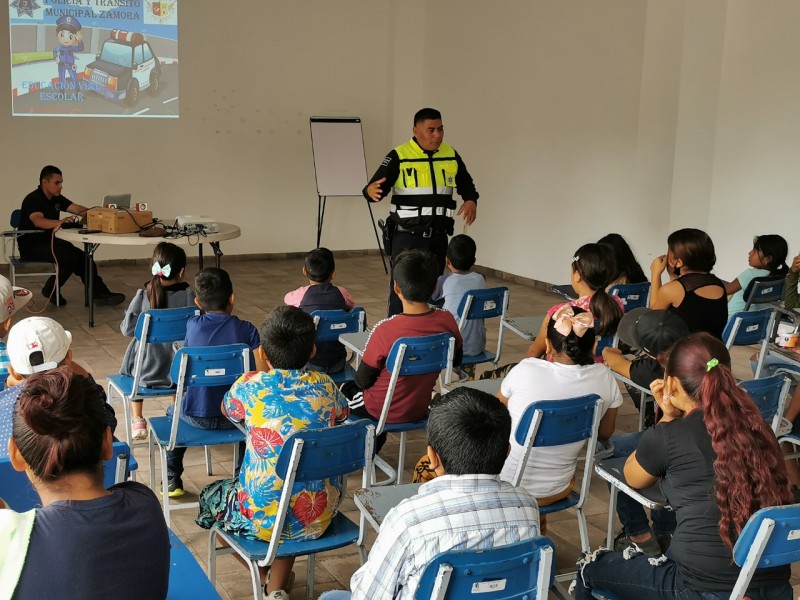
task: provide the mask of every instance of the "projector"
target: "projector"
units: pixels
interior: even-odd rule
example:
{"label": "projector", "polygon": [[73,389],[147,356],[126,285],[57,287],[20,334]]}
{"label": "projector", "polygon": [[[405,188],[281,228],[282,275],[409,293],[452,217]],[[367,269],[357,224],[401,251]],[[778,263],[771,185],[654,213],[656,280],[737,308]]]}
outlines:
{"label": "projector", "polygon": [[176,217],[176,225],[179,230],[187,231],[192,233],[200,231],[204,231],[207,233],[215,233],[219,231],[219,226],[215,218],[205,216],[198,216],[186,215]]}

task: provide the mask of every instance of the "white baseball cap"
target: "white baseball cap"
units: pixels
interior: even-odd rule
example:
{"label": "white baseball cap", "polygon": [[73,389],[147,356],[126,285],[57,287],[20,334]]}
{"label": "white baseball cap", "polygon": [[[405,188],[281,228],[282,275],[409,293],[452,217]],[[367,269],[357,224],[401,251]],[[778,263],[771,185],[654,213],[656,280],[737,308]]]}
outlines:
{"label": "white baseball cap", "polygon": [[[7,349],[11,365],[16,372],[21,375],[27,375],[56,368],[60,362],[64,360],[70,348],[72,337],[69,331],[65,331],[59,323],[47,317],[30,317],[17,322],[10,330],[7,342]],[[43,360],[41,364],[31,365],[31,356],[38,352],[42,353]]]}
{"label": "white baseball cap", "polygon": [[31,291],[24,288],[13,286],[9,280],[0,274],[0,323],[5,322],[29,302],[33,296]]}

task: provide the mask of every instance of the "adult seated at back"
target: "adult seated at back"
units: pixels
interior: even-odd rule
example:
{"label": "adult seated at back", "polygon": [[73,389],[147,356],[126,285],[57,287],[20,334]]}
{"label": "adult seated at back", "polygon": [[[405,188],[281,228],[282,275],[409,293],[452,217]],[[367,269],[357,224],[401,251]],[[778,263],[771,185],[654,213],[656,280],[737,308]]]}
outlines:
{"label": "adult seated at back", "polygon": [[[112,458],[112,435],[95,386],[83,377],[75,376],[68,367],[61,367],[29,377],[14,409],[12,438],[8,443],[10,463],[18,471],[24,471],[41,498],[42,508],[20,515],[6,509],[0,510],[1,544],[15,544],[13,549],[6,546],[10,559],[3,567],[0,588],[13,591],[11,598],[113,598],[118,599],[165,598],[168,586],[170,549],[168,534],[159,503],[152,491],[140,483],[124,482],[105,489],[103,485],[103,462]],[[17,526],[13,537],[9,526]]]}
{"label": "adult seated at back", "polygon": [[[635,452],[628,458],[624,470],[626,480],[634,489],[643,489],[658,483],[676,513],[677,525],[667,558],[656,561],[644,554],[597,551],[581,563],[574,598],[581,600],[593,598],[592,589],[602,590],[619,599],[661,598],[722,600],[729,598],[740,570],[733,561],[732,548],[749,517],[760,508],[790,504],[792,499],[784,463],[775,436],[746,392],[738,385],[730,370],[730,355],[722,342],[704,331],[681,339],[672,346],[664,360],[665,378],[652,383],[651,390],[664,415],[659,423],[644,433]],[[750,598],[791,600],[790,565],[756,571],[747,594]]]}
{"label": "adult seated at back", "polygon": [[[724,282],[711,273],[716,261],[714,246],[710,237],[702,230],[688,228],[674,231],[668,238],[668,253],[655,258],[651,265],[651,283],[650,308],[657,310],[667,310],[676,314],[684,320],[691,332],[705,331],[720,339],[728,319],[727,298]],[[662,273],[669,268],[669,282],[662,285]]]}
{"label": "adult seated at back", "polygon": [[498,475],[508,454],[508,441],[511,431],[511,418],[506,408],[492,396],[478,390],[460,388],[432,401],[429,418],[427,455],[438,476],[420,487],[416,495],[401,502],[386,515],[367,561],[351,578],[351,592],[341,591],[327,592],[320,597],[326,600],[414,600],[423,570],[435,555],[454,549],[487,549],[516,543],[539,535],[539,516],[536,500],[524,490],[500,480]]}
{"label": "adult seated at back", "polygon": [[9,359],[9,367],[8,388],[0,392],[0,456],[4,456],[6,451],[6,443],[11,434],[10,423],[14,405],[23,388],[20,384],[33,374],[44,372],[62,366],[69,367],[73,375],[85,378],[97,393],[92,395],[102,407],[108,425],[113,433],[117,423],[114,409],[108,404],[105,391],[82,366],[75,362],[70,348],[72,337],[58,322],[46,317],[30,317],[20,321],[14,325],[8,335],[7,348]]}
{"label": "adult seated at back", "polygon": [[[84,252],[69,242],[52,236],[53,230],[62,226],[67,221],[85,219],[85,214],[89,209],[73,202],[61,195],[63,176],[61,170],[54,166],[48,165],[41,170],[38,188],[28,194],[22,202],[19,230],[38,230],[42,233],[32,233],[19,236],[18,243],[21,258],[28,260],[51,261],[55,258],[58,264],[58,281],[60,290],[72,274],[76,273],[86,285],[86,265]],[[111,292],[97,273],[96,265],[93,265],[94,283],[94,305],[117,305],[125,300],[124,294]],[[56,305],[55,291],[55,276],[50,276],[42,290],[43,295]],[[80,217],[60,218],[60,212],[66,212]],[[64,306],[66,301],[62,295],[59,299],[59,305]]]}
{"label": "adult seated at back", "polygon": [[614,233],[609,233],[598,240],[598,243],[608,246],[612,251],[615,257],[617,270],[617,274],[609,285],[609,288],[618,285],[644,283],[648,281],[644,273],[642,268],[636,259],[632,250],[624,238],[620,234]]}

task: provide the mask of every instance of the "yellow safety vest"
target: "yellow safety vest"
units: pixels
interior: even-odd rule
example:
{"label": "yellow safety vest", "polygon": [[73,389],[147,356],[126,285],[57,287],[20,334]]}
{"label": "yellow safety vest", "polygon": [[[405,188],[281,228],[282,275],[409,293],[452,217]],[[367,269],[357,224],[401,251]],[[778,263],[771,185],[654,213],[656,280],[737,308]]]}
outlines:
{"label": "yellow safety vest", "polygon": [[446,143],[442,143],[438,150],[430,157],[413,139],[395,149],[399,159],[399,175],[394,183],[392,199],[393,211],[401,224],[417,227],[421,226],[430,227],[434,221],[441,221],[433,217],[440,217],[452,220],[456,206],[456,202],[453,195],[458,167],[455,150]]}

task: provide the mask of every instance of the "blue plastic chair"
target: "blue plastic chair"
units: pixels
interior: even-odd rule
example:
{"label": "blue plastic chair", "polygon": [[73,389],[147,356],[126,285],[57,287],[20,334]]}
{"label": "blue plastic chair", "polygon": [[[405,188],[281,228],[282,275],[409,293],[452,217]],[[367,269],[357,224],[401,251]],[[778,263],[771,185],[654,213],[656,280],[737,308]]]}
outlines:
{"label": "blue plastic chair", "polygon": [[[452,374],[455,339],[449,332],[427,336],[398,338],[393,344],[386,361],[386,368],[390,375],[390,380],[379,420],[376,429],[376,436],[384,433],[400,433],[400,442],[397,472],[393,469],[381,457],[376,457],[375,464],[390,478],[375,485],[383,485],[402,482],[405,459],[406,438],[409,431],[419,430],[427,428],[427,417],[419,421],[408,423],[387,423],[391,402],[399,377],[445,372],[444,381],[450,381]],[[431,396],[417,400],[429,404]]]}
{"label": "blue plastic chair", "polygon": [[183,503],[173,506],[168,495],[168,481],[166,453],[178,447],[190,447],[234,444],[234,464],[237,463],[238,443],[244,441],[244,434],[239,428],[214,430],[197,428],[179,418],[183,411],[184,392],[190,387],[230,386],[243,374],[249,371],[250,348],[245,344],[231,344],[222,346],[200,347],[184,347],[179,350],[173,360],[170,372],[171,380],[176,381],[174,417],[161,416],[149,418],[150,488],[156,490],[154,453],[157,446],[160,452],[162,484],[162,497],[166,525],[170,527],[170,511],[198,508],[198,503]]}
{"label": "blue plastic chair", "polygon": [[526,407],[514,432],[515,441],[524,449],[512,481],[513,485],[520,486],[533,447],[553,447],[583,441],[587,442],[584,449],[585,459],[583,478],[579,493],[571,492],[568,497],[547,506],[540,506],[540,514],[546,515],[575,507],[578,523],[582,549],[586,552],[590,551],[588,529],[583,507],[588,498],[601,413],[602,400],[596,393],[571,399],[537,401]]}
{"label": "blue plastic chair", "polygon": [[[360,307],[355,307],[351,311],[339,310],[318,310],[311,313],[316,329],[316,342],[338,342],[340,334],[365,332],[366,322],[366,311]],[[337,385],[353,380],[356,372],[350,364],[346,364],[344,370],[329,375]]]}
{"label": "blue plastic chair", "polygon": [[740,387],[746,390],[755,403],[764,418],[770,425],[773,431],[778,435],[789,394],[790,380],[782,375],[776,375],[769,377],[739,382]]}
{"label": "blue plastic chair", "polygon": [[[43,235],[40,230],[20,230],[21,209],[16,209],[11,212],[10,223],[12,230],[1,233],[4,240],[4,254],[9,267],[11,284],[17,286],[17,279],[26,278],[37,278],[43,276],[49,277],[56,275],[56,263],[52,260],[30,260],[20,258],[18,247],[18,238],[28,234]],[[55,293],[56,306],[60,306],[60,286],[56,277],[54,295]],[[47,266],[48,271],[28,271],[27,267],[41,267]],[[17,272],[20,267],[27,268],[23,273]],[[11,245],[9,250],[6,240],[10,240]]]}
{"label": "blue plastic chair", "polygon": [[[318,539],[302,541],[283,540],[275,533],[282,531],[290,505],[291,496],[296,484],[341,476],[346,487],[347,475],[360,469],[362,473],[362,487],[368,488],[371,476],[374,447],[375,426],[371,421],[365,419],[330,428],[302,430],[291,436],[281,448],[275,471],[277,480],[283,482],[278,509],[271,535],[271,541],[254,540],[224,531],[217,523],[210,531],[209,544],[209,579],[216,581],[216,556],[234,552],[249,564],[254,600],[262,600],[262,591],[258,568],[268,566],[277,558],[308,556],[306,598],[312,600],[316,554],[357,543],[362,564],[367,557],[364,547],[366,531],[365,520],[362,515],[358,526],[340,512],[334,517],[325,532]],[[227,546],[217,547],[217,537],[221,538]],[[341,498],[345,497],[346,489],[342,490]]]}
{"label": "blue plastic chair", "polygon": [[479,550],[461,550],[444,552],[435,556],[423,571],[415,597],[419,600],[460,600],[474,596],[482,600],[523,600],[546,599],[554,578],[555,550],[553,542],[547,537],[539,536],[531,539],[506,546]]}
{"label": "blue plastic chair", "polygon": [[131,400],[171,396],[175,393],[174,388],[148,388],[140,385],[141,368],[145,355],[147,343],[172,343],[185,340],[186,334],[186,326],[189,319],[201,312],[194,306],[168,309],[148,310],[140,315],[135,328],[134,337],[139,343],[132,377],[116,373],[107,376],[108,383],[107,396],[110,404],[115,395],[120,397],[123,405],[127,444],[132,445],[131,417]]}
{"label": "blue plastic chair", "polygon": [[779,566],[800,561],[800,536],[795,535],[800,528],[800,504],[786,506],[762,508],[750,517],[737,540],[733,550],[733,557],[737,565],[741,566],[741,570],[730,597],[731,600],[741,600],[745,597],[747,588],[756,569]]}
{"label": "blue plastic chair", "polygon": [[509,290],[505,286],[485,289],[468,291],[463,297],[458,309],[458,327],[462,331],[468,320],[482,320],[499,317],[497,346],[494,354],[485,350],[480,354],[475,356],[463,356],[462,365],[474,365],[489,362],[493,363],[496,367],[500,359],[503,339],[503,328],[502,324],[507,312],[509,301]]}
{"label": "blue plastic chair", "polygon": [[619,284],[612,286],[609,292],[610,295],[617,296],[622,300],[625,312],[641,307],[647,307],[650,288],[650,282],[642,282],[644,283]]}
{"label": "blue plastic chair", "polygon": [[[14,470],[7,456],[0,459],[0,497],[13,509],[18,512],[23,512],[35,508],[41,507],[41,500],[24,472]],[[123,442],[114,442],[112,459],[104,462],[104,486],[109,487],[128,479],[131,472],[138,468],[137,464],[130,451],[128,445]]]}
{"label": "blue plastic chair", "polygon": [[744,345],[761,344],[758,361],[755,373],[757,379],[760,375],[769,340],[775,321],[775,312],[769,308],[757,311],[745,311],[734,314],[728,321],[722,335],[725,344],[728,349],[735,345]]}
{"label": "blue plastic chair", "polygon": [[783,297],[785,285],[785,276],[767,276],[753,278],[744,291],[743,296],[745,303],[744,311],[748,311],[753,304],[775,304],[780,302]]}

